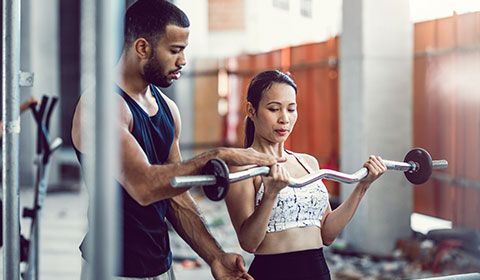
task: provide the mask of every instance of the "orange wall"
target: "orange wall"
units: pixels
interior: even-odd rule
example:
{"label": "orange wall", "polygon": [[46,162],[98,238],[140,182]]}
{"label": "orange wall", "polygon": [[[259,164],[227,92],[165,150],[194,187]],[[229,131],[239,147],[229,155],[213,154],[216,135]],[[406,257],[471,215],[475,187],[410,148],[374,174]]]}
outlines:
{"label": "orange wall", "polygon": [[414,195],[414,207],[415,211],[451,220],[458,226],[472,228],[480,228],[480,220],[477,215],[480,211],[480,86],[472,87],[475,79],[480,79],[480,13],[470,13],[416,24],[415,29],[414,90],[414,145],[426,148],[436,158],[446,158],[449,162],[449,168],[443,172],[436,172],[431,180],[422,186],[415,188]]}
{"label": "orange wall", "polygon": [[[479,85],[480,75],[480,12],[440,19],[416,24],[414,31],[414,65],[413,112],[414,146],[424,147],[437,159],[443,158],[449,161],[449,168],[444,171],[436,171],[430,181],[423,185],[414,188],[414,211],[451,220],[458,226],[473,228],[480,228],[480,155],[480,86],[477,90],[465,87],[465,81],[476,80]],[[299,111],[299,119],[294,131],[288,141],[287,148],[314,155],[319,161],[322,168],[338,169],[339,145],[338,67],[336,62],[338,58],[338,38],[334,38],[326,42],[290,47],[265,53],[240,56],[226,59],[223,64],[228,73],[229,87],[229,112],[221,122],[223,126],[223,144],[242,147],[246,93],[249,82],[254,75],[262,70],[277,69],[290,72],[299,88],[297,99]],[[338,185],[327,181],[330,192],[334,195],[338,194]]]}

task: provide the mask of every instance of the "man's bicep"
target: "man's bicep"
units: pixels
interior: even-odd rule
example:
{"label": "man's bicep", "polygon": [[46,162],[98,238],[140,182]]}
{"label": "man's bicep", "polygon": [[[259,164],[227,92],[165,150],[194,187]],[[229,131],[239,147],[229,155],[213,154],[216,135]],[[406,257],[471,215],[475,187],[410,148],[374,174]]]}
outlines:
{"label": "man's bicep", "polygon": [[84,103],[84,97],[82,96],[76,105],[74,113],[72,120],[71,137],[73,146],[79,151],[84,152],[82,148],[82,130],[86,130],[87,129],[83,126],[87,123],[82,123],[82,112],[87,108],[83,108],[87,106]]}
{"label": "man's bicep", "polygon": [[181,118],[179,113],[178,108],[173,102],[170,102],[169,105],[170,111],[171,111],[174,123],[174,138],[170,151],[169,155],[168,160],[169,163],[173,163],[182,161],[182,158],[180,148],[180,138],[182,125],[181,124]]}
{"label": "man's bicep", "polygon": [[120,151],[120,167],[119,165],[120,172],[120,176],[119,181],[122,183],[128,183],[132,184],[140,178],[137,177],[142,176],[143,171],[150,165],[148,159],[146,155],[134,137],[130,132],[127,127],[121,126],[118,131],[119,135],[120,143],[119,147]]}
{"label": "man's bicep", "polygon": [[182,158],[179,145],[179,140],[175,138],[172,144],[167,162],[170,163],[182,162]]}

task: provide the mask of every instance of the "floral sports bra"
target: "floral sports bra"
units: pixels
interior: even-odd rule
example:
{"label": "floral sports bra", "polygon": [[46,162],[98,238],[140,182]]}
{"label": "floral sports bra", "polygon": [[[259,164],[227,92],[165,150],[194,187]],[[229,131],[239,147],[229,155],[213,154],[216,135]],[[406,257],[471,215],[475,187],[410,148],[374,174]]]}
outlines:
{"label": "floral sports bra", "polygon": [[[277,200],[269,220],[267,228],[267,232],[276,232],[298,227],[316,226],[320,228],[320,222],[329,204],[328,192],[323,182],[320,180],[300,188],[295,188],[287,187],[281,190],[277,196]],[[289,151],[285,151],[289,154],[293,155],[302,166],[308,173],[312,173],[313,169],[309,166],[300,157]],[[256,195],[256,201],[255,205],[258,206],[263,198],[264,190],[263,182]]]}

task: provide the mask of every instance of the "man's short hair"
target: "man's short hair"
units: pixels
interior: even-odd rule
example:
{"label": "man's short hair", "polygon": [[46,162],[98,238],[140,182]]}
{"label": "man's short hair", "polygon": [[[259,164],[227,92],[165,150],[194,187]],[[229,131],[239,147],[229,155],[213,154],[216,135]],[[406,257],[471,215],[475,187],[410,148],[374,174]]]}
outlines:
{"label": "man's short hair", "polygon": [[124,26],[124,40],[125,46],[129,46],[138,38],[144,38],[154,46],[165,32],[166,26],[170,24],[186,28],[190,26],[189,19],[185,13],[173,4],[165,0],[138,0],[129,7],[126,12]]}

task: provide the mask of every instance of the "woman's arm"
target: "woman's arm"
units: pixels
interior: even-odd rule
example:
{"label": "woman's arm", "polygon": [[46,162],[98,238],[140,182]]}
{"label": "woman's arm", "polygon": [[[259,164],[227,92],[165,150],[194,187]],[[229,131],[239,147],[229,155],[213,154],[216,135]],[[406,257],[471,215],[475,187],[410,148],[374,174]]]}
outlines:
{"label": "woman's arm", "polygon": [[[255,198],[256,192],[253,178],[235,183],[231,185],[228,193],[225,199],[230,217],[237,234],[240,245],[246,251],[250,253],[254,253],[263,241],[265,237],[268,223],[273,207],[276,202],[277,195],[280,190],[287,186],[289,176],[286,171],[278,165],[271,166],[271,174],[267,177],[263,177],[263,181],[265,190],[262,200],[259,205],[255,208]],[[260,183],[260,179],[257,177],[255,182]],[[239,170],[231,170],[234,172]]]}
{"label": "woman's arm", "polygon": [[321,231],[323,243],[328,246],[330,245],[345,227],[351,219],[355,213],[361,200],[372,183],[382,175],[386,171],[386,167],[383,163],[380,157],[374,156],[370,156],[369,160],[364,165],[364,167],[368,168],[369,172],[368,176],[359,182],[351,194],[339,207],[332,211],[330,205],[329,205],[327,210],[323,217]]}

